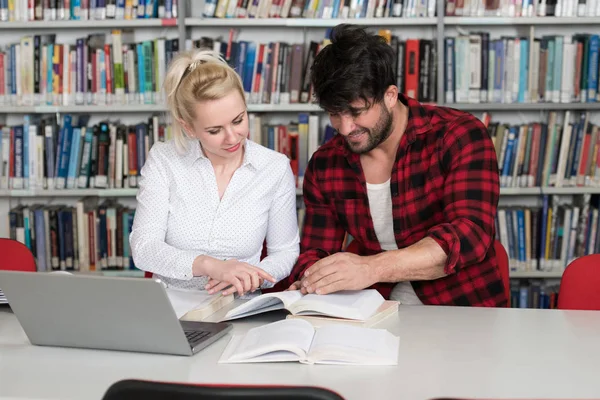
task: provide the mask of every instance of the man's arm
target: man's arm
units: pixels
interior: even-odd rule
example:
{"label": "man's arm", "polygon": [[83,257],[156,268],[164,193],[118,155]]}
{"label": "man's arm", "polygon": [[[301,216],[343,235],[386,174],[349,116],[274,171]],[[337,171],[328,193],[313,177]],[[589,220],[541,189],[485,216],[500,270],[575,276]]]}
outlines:
{"label": "man's arm", "polygon": [[305,207],[305,215],[300,246],[300,255],[288,279],[289,286],[302,278],[305,270],[318,261],[341,250],[345,231],[339,224],[335,216],[335,211],[331,209],[323,195],[320,185],[327,184],[325,180],[318,181],[316,170],[320,162],[327,161],[316,153],[311,159],[306,169],[303,184],[303,195]]}
{"label": "man's arm", "polygon": [[493,242],[494,222],[499,196],[499,182],[498,167],[495,150],[484,126],[473,117],[460,119],[450,127],[444,141],[439,160],[446,174],[443,199],[444,207],[443,211],[447,218],[447,222],[433,226],[422,240],[407,248],[384,252],[374,256],[364,257],[343,253],[319,262],[308,269],[302,283],[308,292],[329,293],[340,290],[365,288],[376,282],[392,282],[416,280],[433,280],[455,272],[457,268],[463,268],[482,261]]}

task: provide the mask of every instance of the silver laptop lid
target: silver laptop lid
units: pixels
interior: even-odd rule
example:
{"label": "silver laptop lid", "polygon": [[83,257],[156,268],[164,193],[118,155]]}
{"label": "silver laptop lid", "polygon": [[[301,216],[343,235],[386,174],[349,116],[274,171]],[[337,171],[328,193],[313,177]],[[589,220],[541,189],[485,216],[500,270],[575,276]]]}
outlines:
{"label": "silver laptop lid", "polygon": [[0,287],[4,292],[13,311],[32,344],[72,347],[191,355],[191,349],[162,284],[152,279],[142,279],[44,273],[0,271]]}

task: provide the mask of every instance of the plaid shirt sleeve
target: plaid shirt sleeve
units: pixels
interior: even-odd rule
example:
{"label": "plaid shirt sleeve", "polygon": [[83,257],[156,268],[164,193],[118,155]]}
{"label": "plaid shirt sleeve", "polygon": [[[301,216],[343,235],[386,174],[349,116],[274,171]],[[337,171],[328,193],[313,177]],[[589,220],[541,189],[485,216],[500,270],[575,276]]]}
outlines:
{"label": "plaid shirt sleeve", "polygon": [[484,126],[478,119],[471,117],[460,118],[447,129],[443,139],[443,145],[439,152],[441,166],[447,172],[443,192],[443,210],[448,222],[436,225],[427,231],[427,236],[433,238],[443,249],[448,256],[444,269],[446,274],[452,274],[456,269],[479,263],[485,258],[489,247],[493,245],[495,228],[494,223],[499,197],[499,183],[498,164],[493,143]]}
{"label": "plaid shirt sleeve", "polygon": [[341,250],[343,242],[345,231],[335,217],[335,213],[330,207],[328,202],[322,193],[317,182],[317,164],[325,161],[324,157],[315,156],[311,158],[305,173],[303,187],[303,192],[305,207],[305,217],[300,247],[300,254],[297,262],[288,279],[290,284],[300,279],[305,271],[317,261]]}

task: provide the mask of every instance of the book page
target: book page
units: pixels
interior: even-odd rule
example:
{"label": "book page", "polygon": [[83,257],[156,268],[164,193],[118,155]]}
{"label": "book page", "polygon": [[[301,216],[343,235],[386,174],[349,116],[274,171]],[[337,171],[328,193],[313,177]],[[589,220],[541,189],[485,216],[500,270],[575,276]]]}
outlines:
{"label": "book page", "polygon": [[318,329],[309,352],[309,360],[314,363],[333,364],[385,365],[397,365],[399,345],[399,338],[384,329],[376,329],[338,325],[329,325]]}
{"label": "book page", "polygon": [[224,321],[248,316],[270,311],[281,309],[288,308],[295,302],[302,298],[303,296],[300,291],[287,291],[283,292],[264,294],[256,297],[229,311],[225,316]]}
{"label": "book page", "polygon": [[310,294],[305,296],[300,300],[295,303],[289,308],[292,313],[298,315],[323,315],[340,318],[344,318],[356,320],[366,320],[376,313],[379,307],[383,304],[385,300],[378,291],[371,289],[366,290],[352,291],[342,291],[325,295]]}
{"label": "book page", "polygon": [[223,296],[219,293],[212,295],[206,291],[174,288],[169,288],[165,290],[178,319],[182,317],[190,311],[203,308],[208,306]]}
{"label": "book page", "polygon": [[[297,361],[306,359],[306,355],[311,346],[314,334],[314,329],[308,322],[300,320],[283,320],[251,329],[240,339],[229,343],[235,347],[226,349],[227,359],[223,362],[239,362],[246,361],[250,362],[269,361]],[[290,358],[290,354],[296,355]]]}

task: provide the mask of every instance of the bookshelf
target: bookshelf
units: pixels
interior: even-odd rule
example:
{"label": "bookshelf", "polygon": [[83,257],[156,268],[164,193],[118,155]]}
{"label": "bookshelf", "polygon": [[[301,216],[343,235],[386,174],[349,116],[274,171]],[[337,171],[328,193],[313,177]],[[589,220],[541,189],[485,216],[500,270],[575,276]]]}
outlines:
{"label": "bookshelf", "polygon": [[[182,1],[176,18],[156,18],[121,20],[116,19],[85,21],[67,20],[15,22],[0,22],[0,30],[3,34],[24,36],[26,29],[44,34],[51,32],[73,36],[84,30],[109,33],[113,28],[136,32],[143,31],[149,37],[168,36],[178,38],[180,50],[185,48],[188,39],[198,39],[200,35],[215,36],[226,36],[230,29],[239,33],[244,40],[271,41],[275,35],[278,40],[298,40],[306,45],[315,38],[321,38],[326,29],[343,22],[348,22],[375,28],[384,28],[399,32],[406,38],[426,34],[435,42],[438,50],[435,95],[438,104],[457,108],[475,113],[494,112],[500,121],[506,115],[513,118],[515,114],[527,113],[536,116],[536,121],[543,120],[539,115],[554,111],[588,111],[593,117],[600,108],[600,102],[547,102],[481,103],[445,102],[444,82],[446,65],[443,54],[446,36],[457,34],[457,30],[482,29],[492,33],[514,28],[524,37],[535,37],[536,29],[541,32],[570,30],[574,24],[578,32],[600,27],[600,17],[576,17],[572,16],[554,17],[445,16],[445,1],[436,1],[436,16],[350,19],[300,18],[201,18],[202,2]],[[67,114],[101,116],[108,114],[115,118],[137,122],[151,115],[163,115],[167,109],[161,104],[92,105],[45,105],[19,106],[11,104],[0,106],[0,119],[19,121],[26,115]],[[0,215],[6,215],[10,207],[25,201],[29,204],[34,201],[55,203],[63,200],[71,204],[78,198],[88,196],[110,199],[115,198],[133,205],[136,188],[119,188],[115,189],[0,189]],[[501,192],[501,201],[511,204],[539,205],[541,196],[583,196],[600,194],[600,187],[502,187]],[[305,113],[321,116],[321,127],[326,117],[317,105],[304,103],[289,104],[248,104],[248,112],[262,115],[267,120],[272,119],[282,121],[294,114]],[[560,272],[526,271],[513,271],[510,276],[521,279],[543,279],[560,278]],[[0,236],[6,236],[5,222],[0,225]],[[302,195],[300,188],[297,196]]]}

